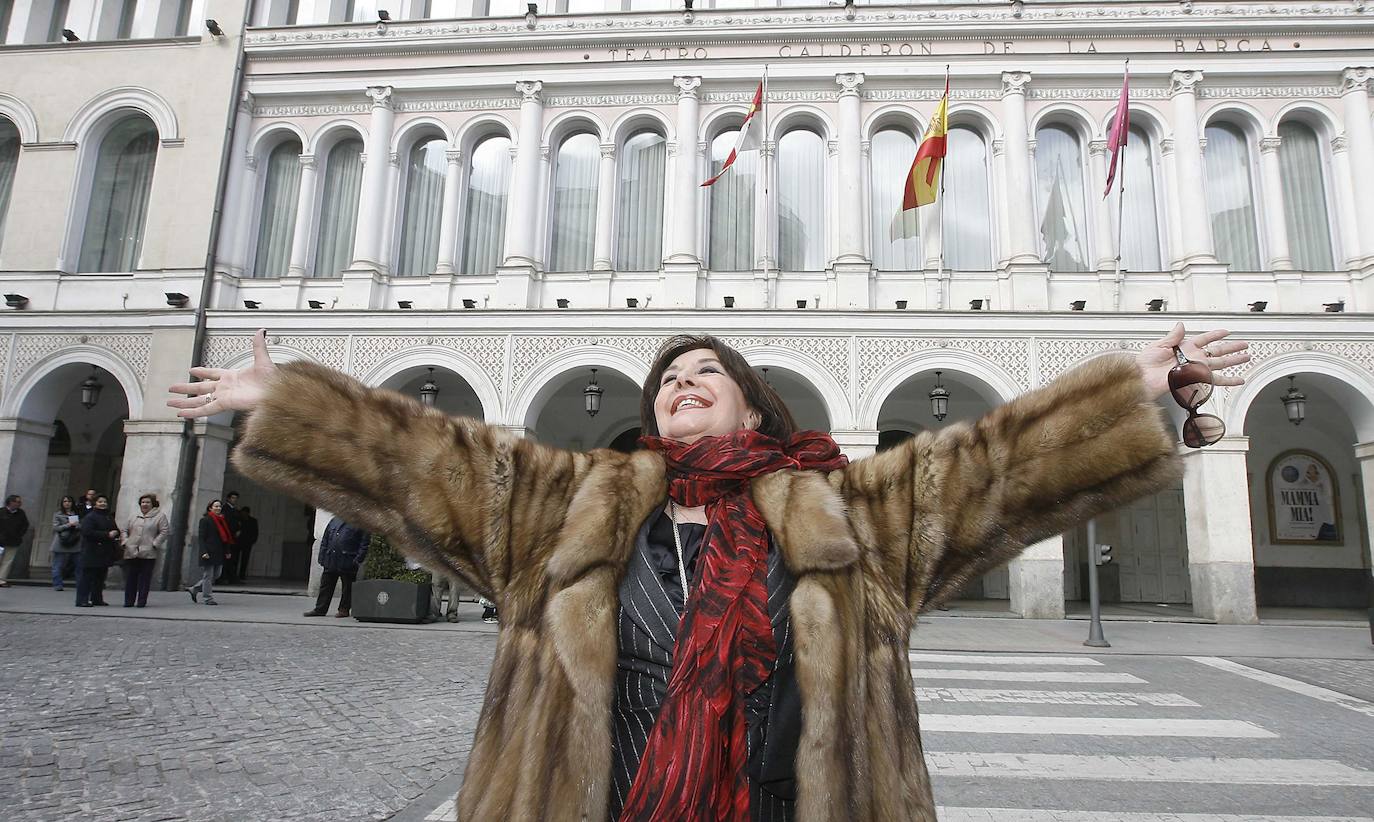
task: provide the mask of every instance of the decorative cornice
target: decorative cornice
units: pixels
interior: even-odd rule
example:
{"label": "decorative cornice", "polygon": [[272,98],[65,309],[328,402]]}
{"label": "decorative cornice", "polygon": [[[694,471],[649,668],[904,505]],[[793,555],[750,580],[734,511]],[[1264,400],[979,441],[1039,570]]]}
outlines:
{"label": "decorative cornice", "polygon": [[491,98],[442,99],[438,100],[405,100],[395,107],[398,112],[413,113],[435,113],[465,111],[481,111],[518,109],[521,101],[515,97],[496,97]]}
{"label": "decorative cornice", "polygon": [[1259,142],[1259,147],[1262,154],[1276,154],[1279,150],[1283,139],[1279,136],[1270,136],[1262,138]]}
{"label": "decorative cornice", "polygon": [[355,115],[363,115],[369,113],[374,106],[364,103],[319,103],[315,104],[260,106],[252,108],[252,114],[256,117],[269,118],[288,117]]}
{"label": "decorative cornice", "polygon": [[599,145],[600,157],[604,160],[614,159],[616,151],[616,145],[613,143],[602,143]]}
{"label": "decorative cornice", "polygon": [[245,168],[250,171],[255,171],[258,165],[258,157],[252,154],[246,154],[243,160]]}
{"label": "decorative cornice", "polygon": [[644,93],[636,94],[575,95],[549,96],[544,98],[545,105],[550,108],[581,108],[660,105],[670,105],[678,102],[679,96],[671,93]]}
{"label": "decorative cornice", "polygon": [[1173,155],[1175,144],[1173,138],[1165,138],[1160,140],[1160,146],[1161,154],[1165,156]]}
{"label": "decorative cornice", "polygon": [[461,164],[463,157],[463,151],[460,149],[448,149],[446,152],[446,159],[449,164]]}
{"label": "decorative cornice", "polygon": [[1331,139],[1331,148],[1333,152],[1344,152],[1348,150],[1348,138],[1344,135],[1339,135]]}
{"label": "decorative cornice", "polygon": [[299,163],[302,170],[313,170],[316,163],[316,158],[314,154],[310,153],[303,153],[298,156]]}
{"label": "decorative cornice", "polygon": [[1109,151],[1109,146],[1107,140],[1092,140],[1089,144],[1090,154],[1094,156],[1105,156]]}
{"label": "decorative cornice", "polygon": [[[1221,87],[1202,86],[1196,89],[1197,96],[1201,99],[1268,98],[1334,98],[1340,96],[1340,88],[1335,86],[1276,86],[1244,87],[1233,86]],[[1131,92],[1132,98],[1137,95],[1133,88]]]}

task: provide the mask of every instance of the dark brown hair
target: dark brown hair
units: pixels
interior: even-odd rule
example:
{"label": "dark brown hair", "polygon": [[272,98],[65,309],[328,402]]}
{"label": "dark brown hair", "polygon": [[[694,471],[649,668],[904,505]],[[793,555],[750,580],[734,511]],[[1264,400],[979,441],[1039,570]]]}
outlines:
{"label": "dark brown hair", "polygon": [[654,406],[664,373],[676,358],[690,351],[705,349],[714,353],[726,372],[740,388],[747,405],[760,415],[759,432],[781,440],[789,439],[798,429],[791,413],[775,390],[752,368],[741,354],[718,338],[708,335],[678,335],[668,340],[660,349],[653,362],[641,396],[641,431],[646,436],[659,436]]}
{"label": "dark brown hair", "polygon": [[155,493],[145,493],[139,497],[138,502],[141,504],[145,499],[149,500],[152,508],[158,508],[160,504],[158,499]]}

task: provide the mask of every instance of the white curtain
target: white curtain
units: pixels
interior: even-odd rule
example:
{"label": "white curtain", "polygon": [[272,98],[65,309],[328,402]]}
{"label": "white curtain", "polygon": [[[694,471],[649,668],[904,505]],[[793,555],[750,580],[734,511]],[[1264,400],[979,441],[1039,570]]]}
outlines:
{"label": "white curtain", "polygon": [[550,271],[586,271],[592,268],[593,262],[600,152],[598,137],[589,133],[578,133],[565,138],[558,150],[554,174],[552,241],[549,266]]}
{"label": "white curtain", "polygon": [[3,244],[7,212],[11,198],[19,151],[20,140],[17,128],[7,120],[0,119],[0,244]]}
{"label": "white curtain", "polygon": [[437,266],[444,179],[447,165],[446,153],[448,144],[441,138],[416,143],[408,153],[400,247],[397,269],[397,276],[423,276],[433,273]]}
{"label": "white curtain", "polygon": [[321,199],[321,212],[313,276],[318,278],[337,277],[351,264],[362,176],[362,141],[357,139],[348,139],[340,142],[329,151],[326,161],[324,182]]}
{"label": "white curtain", "polygon": [[908,174],[917,150],[917,140],[909,133],[899,128],[886,128],[876,132],[871,141],[871,230],[873,263],[878,270],[917,271],[923,267],[920,239],[914,236],[892,240],[891,226],[900,211]]}
{"label": "white curtain", "polygon": [[992,270],[991,218],[988,168],[986,144],[979,133],[969,127],[955,126],[949,129],[944,172],[944,203],[941,209],[944,226],[944,258],[946,268],[965,271]]}
{"label": "white curtain", "polygon": [[493,275],[503,260],[506,213],[512,165],[510,153],[511,141],[505,136],[493,136],[482,141],[473,152],[469,169],[465,207],[463,244],[462,273],[470,275]]}
{"label": "white curtain", "polygon": [[631,136],[622,147],[618,164],[618,197],[615,266],[620,271],[655,271],[660,268],[662,259],[663,214],[666,152],[666,141],[660,134],[646,131]]}
{"label": "white curtain", "polygon": [[[726,174],[709,188],[710,207],[708,267],[715,271],[752,271],[754,264],[754,226],[755,182],[760,152],[750,151],[739,155]],[[739,134],[738,129],[719,133],[711,142],[711,175],[718,174],[725,161],[738,142]]]}
{"label": "white curtain", "polygon": [[1117,175],[1125,185],[1124,203],[1120,202],[1119,186],[1114,186],[1111,194],[1113,217],[1120,212],[1123,218],[1123,230],[1121,234],[1122,268],[1131,271],[1159,271],[1163,269],[1158,201],[1156,196],[1158,167],[1151,139],[1144,130],[1133,127],[1129,130],[1128,140]]}
{"label": "white curtain", "polygon": [[142,115],[132,115],[116,123],[103,138],[97,155],[78,266],[78,272],[132,272],[138,263],[158,145],[158,133],[152,122]]}
{"label": "white curtain", "polygon": [[1037,218],[1042,244],[1042,258],[1052,272],[1083,272],[1089,270],[1088,229],[1084,199],[1083,158],[1081,145],[1074,131],[1060,125],[1048,125],[1036,131],[1036,188],[1038,208]]}
{"label": "white curtain", "polygon": [[778,144],[778,183],[776,187],[778,206],[778,266],[782,271],[818,271],[825,269],[826,222],[825,172],[826,150],[825,141],[816,133],[806,129],[795,129],[784,134]]}
{"label": "white curtain", "polygon": [[282,277],[287,273],[293,237],[300,182],[300,143],[294,139],[285,142],[275,148],[269,156],[264,184],[262,205],[253,273],[253,277]]}
{"label": "white curtain", "polygon": [[1233,270],[1254,272],[1262,269],[1258,245],[1255,202],[1253,194],[1251,153],[1247,137],[1239,128],[1228,123],[1208,125],[1205,131],[1206,139],[1204,181],[1216,253],[1219,261],[1230,265]]}
{"label": "white curtain", "polygon": [[1278,132],[1282,142],[1279,151],[1285,219],[1293,262],[1297,269],[1305,271],[1335,271],[1325,186],[1324,161],[1316,133],[1305,124],[1289,121],[1280,124]]}

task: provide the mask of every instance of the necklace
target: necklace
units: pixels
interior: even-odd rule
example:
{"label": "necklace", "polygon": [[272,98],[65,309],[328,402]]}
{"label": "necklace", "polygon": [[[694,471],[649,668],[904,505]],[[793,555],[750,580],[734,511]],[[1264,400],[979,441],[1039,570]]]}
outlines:
{"label": "necklace", "polygon": [[685,614],[688,593],[687,576],[685,570],[684,553],[679,532],[676,516],[676,504],[670,499],[668,504],[673,536],[678,562],[678,566],[683,595],[684,604],[683,609]]}

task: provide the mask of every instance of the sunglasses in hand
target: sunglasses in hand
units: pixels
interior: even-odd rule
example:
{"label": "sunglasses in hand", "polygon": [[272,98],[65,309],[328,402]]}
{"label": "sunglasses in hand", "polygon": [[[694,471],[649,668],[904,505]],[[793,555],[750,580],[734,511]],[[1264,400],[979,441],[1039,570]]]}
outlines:
{"label": "sunglasses in hand", "polygon": [[1204,363],[1188,359],[1177,345],[1172,348],[1177,364],[1168,373],[1168,382],[1172,398],[1189,414],[1182,427],[1183,441],[1187,447],[1200,448],[1215,444],[1225,435],[1224,421],[1216,415],[1198,413],[1198,408],[1209,400],[1214,390],[1214,381],[1212,369]]}

